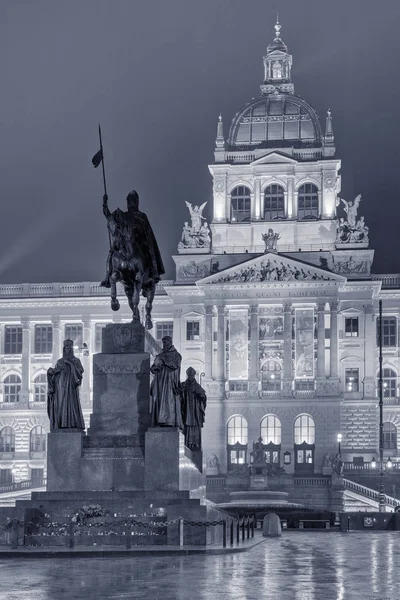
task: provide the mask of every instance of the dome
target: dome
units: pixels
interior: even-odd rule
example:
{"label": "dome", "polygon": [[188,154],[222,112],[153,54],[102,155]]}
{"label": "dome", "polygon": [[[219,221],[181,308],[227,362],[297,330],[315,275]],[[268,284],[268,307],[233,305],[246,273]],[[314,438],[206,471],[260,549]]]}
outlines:
{"label": "dome", "polygon": [[267,50],[267,54],[268,54],[277,50],[280,51],[287,53],[287,47],[285,43],[283,42],[281,38],[278,37],[274,39],[272,43],[268,45]]}
{"label": "dome", "polygon": [[231,150],[239,150],[242,145],[246,149],[276,147],[317,147],[322,145],[322,132],[318,118],[313,108],[306,102],[297,96],[290,94],[273,94],[265,95],[246,104],[235,116],[232,122],[229,134],[228,145]]}

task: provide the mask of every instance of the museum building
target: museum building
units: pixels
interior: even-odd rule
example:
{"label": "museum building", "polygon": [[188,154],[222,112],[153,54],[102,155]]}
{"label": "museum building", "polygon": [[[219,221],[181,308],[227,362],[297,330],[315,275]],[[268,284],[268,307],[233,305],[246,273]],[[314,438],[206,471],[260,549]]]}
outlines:
{"label": "museum building", "polygon": [[[292,60],[276,23],[274,38],[263,59],[264,73],[259,95],[236,112],[226,138],[221,116],[218,121],[213,163],[209,167],[213,183],[212,221],[209,226],[202,214],[206,203],[196,207],[187,201],[191,223],[186,221],[175,257],[176,278],[159,283],[153,307],[154,328],[146,334],[146,349],[155,357],[163,335],[170,335],[183,358],[181,380],[191,365],[208,397],[203,437],[204,465],[212,458],[222,474],[249,463],[252,443],[261,436],[266,447],[268,462],[285,468],[286,473],[307,474],[322,473],[325,454],[334,455],[338,450],[337,434],[341,434],[341,454],[346,469],[369,464],[379,453],[378,366],[378,302],[383,301],[383,332],[384,421],[383,432],[384,454],[397,467],[397,429],[400,423],[398,376],[400,367],[399,352],[400,275],[371,275],[374,250],[369,248],[368,228],[360,211],[361,196],[350,202],[341,198],[341,161],[336,157],[332,115],[328,109],[323,129],[315,110],[295,93],[291,76]],[[85,370],[81,393],[84,416],[88,423],[92,400],[91,365],[93,353],[101,352],[101,332],[106,323],[131,320],[126,300],[118,313],[111,313],[109,291],[93,282],[71,283],[0,285],[0,486],[14,482],[37,481],[39,488],[45,475],[46,437],[49,427],[46,406],[47,385],[46,372],[61,357],[63,339],[70,338]]]}

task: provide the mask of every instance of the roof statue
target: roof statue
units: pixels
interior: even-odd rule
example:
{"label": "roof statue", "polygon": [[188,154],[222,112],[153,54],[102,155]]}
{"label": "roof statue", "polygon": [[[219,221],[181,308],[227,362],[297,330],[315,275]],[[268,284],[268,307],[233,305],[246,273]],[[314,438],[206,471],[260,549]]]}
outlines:
{"label": "roof statue", "polygon": [[364,215],[357,219],[357,214],[361,199],[361,194],[359,194],[354,201],[347,201],[342,198],[337,198],[337,206],[342,202],[344,206],[344,210],[347,215],[347,220],[342,216],[337,223],[337,233],[336,244],[356,244],[360,243],[367,244],[369,243],[369,227],[365,224]]}
{"label": "roof statue", "polygon": [[205,218],[201,215],[207,202],[203,203],[202,205],[193,207],[191,203],[185,201],[190,213],[191,219],[191,226],[185,221],[182,232],[181,240],[178,246],[178,250],[180,251],[191,248],[196,248],[209,250],[211,245],[210,228]]}
{"label": "roof statue", "polygon": [[273,229],[269,227],[268,233],[261,234],[261,236],[265,244],[265,252],[270,252],[268,251],[276,252],[277,250],[277,242],[280,238],[280,234],[278,233],[274,233]]}

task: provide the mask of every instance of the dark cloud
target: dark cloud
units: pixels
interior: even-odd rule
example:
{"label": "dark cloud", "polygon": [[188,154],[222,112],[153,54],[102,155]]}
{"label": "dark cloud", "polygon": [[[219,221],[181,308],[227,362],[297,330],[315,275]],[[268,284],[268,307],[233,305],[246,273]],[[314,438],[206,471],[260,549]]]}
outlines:
{"label": "dark cloud", "polygon": [[399,125],[398,36],[400,6],[396,0],[386,0],[385,4],[363,0],[338,0],[333,4],[315,0],[269,3],[264,0],[152,0],[75,0],[68,2],[15,0],[3,4],[0,28],[0,70],[2,74],[0,126],[0,191],[2,202],[0,279],[4,282],[33,281],[100,280],[103,276],[108,239],[101,208],[102,189],[101,172],[92,168],[91,158],[98,148],[97,123],[102,122],[111,209],[123,205],[128,191],[135,187],[141,195],[141,207],[150,217],[171,277],[172,259],[186,215],[185,199],[197,204],[210,200],[206,210],[211,211],[211,179],[206,166],[212,161],[218,112],[224,114],[225,134],[235,112],[248,100],[258,95],[262,76],[262,57],[272,37],[277,4],[283,37],[293,56],[292,74],[296,92],[312,104],[323,120],[327,107],[332,109],[338,156],[342,159],[342,194],[345,199],[363,193],[362,213],[370,227],[371,245],[376,248],[374,272],[400,272],[397,243],[400,206],[398,199]]}

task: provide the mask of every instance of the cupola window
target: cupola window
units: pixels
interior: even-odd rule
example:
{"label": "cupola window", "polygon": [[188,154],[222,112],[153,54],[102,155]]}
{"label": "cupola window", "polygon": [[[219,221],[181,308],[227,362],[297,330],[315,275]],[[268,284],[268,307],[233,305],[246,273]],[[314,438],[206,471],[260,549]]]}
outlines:
{"label": "cupola window", "polygon": [[251,197],[249,188],[245,186],[238,186],[231,192],[231,222],[243,222],[250,221],[251,211]]}
{"label": "cupola window", "polygon": [[304,220],[317,219],[319,215],[318,198],[318,190],[315,185],[310,183],[306,183],[299,188],[298,193],[298,220]]}
{"label": "cupola window", "polygon": [[269,221],[285,218],[284,197],[284,191],[282,187],[278,185],[274,184],[267,187],[264,193],[264,220]]}
{"label": "cupola window", "polygon": [[274,61],[272,65],[272,71],[273,79],[282,79],[282,65],[280,61]]}

